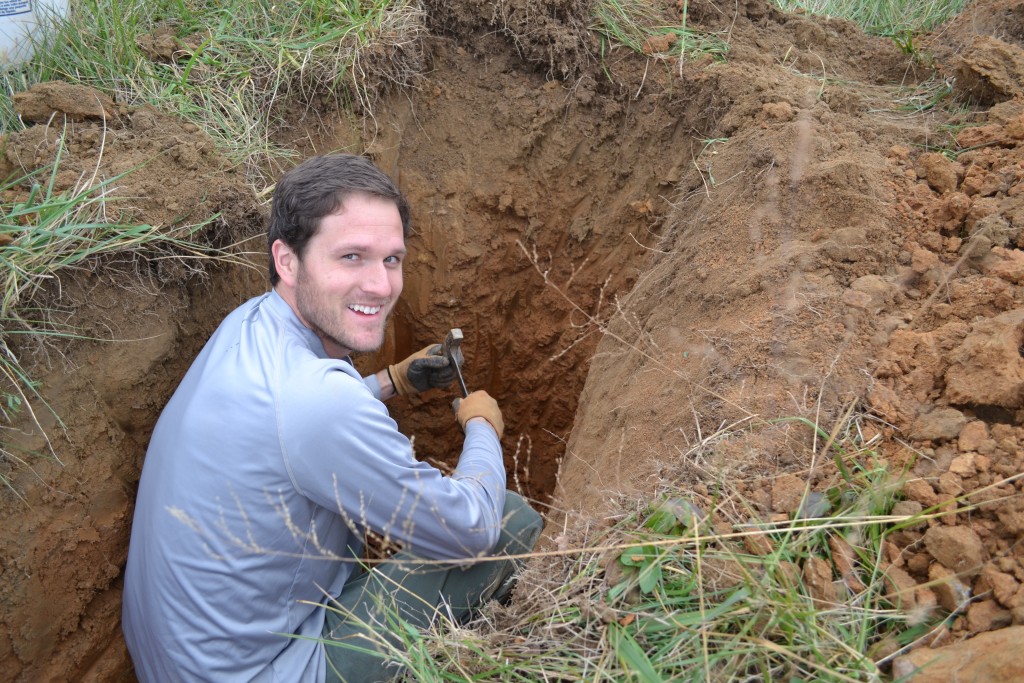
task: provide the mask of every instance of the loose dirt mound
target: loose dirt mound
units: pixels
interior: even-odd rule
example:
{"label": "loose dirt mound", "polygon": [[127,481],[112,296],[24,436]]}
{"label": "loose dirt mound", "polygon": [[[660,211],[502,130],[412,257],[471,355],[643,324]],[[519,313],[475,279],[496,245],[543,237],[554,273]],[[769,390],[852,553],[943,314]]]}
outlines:
{"label": "loose dirt mound", "polygon": [[[956,571],[977,599],[945,639],[1023,622],[1020,484],[998,482],[1020,472],[1024,375],[1019,349],[1024,341],[1021,187],[1024,129],[1011,4],[990,3],[969,17],[999,16],[994,34],[975,41],[975,25],[965,18],[943,33],[940,65],[979,113],[955,121],[939,110],[906,111],[936,91],[930,67],[842,22],[783,15],[763,2],[689,2],[691,25],[720,33],[731,45],[726,62],[666,63],[616,51],[599,63],[582,28],[587,22],[578,3],[440,3],[432,8],[428,74],[417,91],[393,97],[375,112],[377,124],[293,133],[302,154],[340,148],[370,154],[400,182],[415,207],[405,292],[383,351],[358,361],[366,372],[461,327],[466,335],[467,381],[496,395],[506,412],[509,480],[541,503],[554,499],[553,526],[601,518],[618,498],[652,490],[666,474],[690,486],[698,500],[712,482],[729,477],[766,516],[792,513],[784,488],[825,487],[834,473],[803,460],[809,431],[793,426],[749,430],[715,441],[705,460],[686,459],[692,447],[725,426],[762,417],[804,416],[828,430],[852,403],[870,412],[865,428],[881,438],[889,464],[911,468],[905,497],[923,508],[966,495],[993,503],[901,534],[888,554],[889,572],[914,584]],[[4,500],[2,623],[0,666],[14,680],[131,680],[118,630],[119,595],[133,491],[150,428],[188,362],[227,309],[265,288],[260,275],[215,271],[215,288],[159,263],[143,265],[149,288],[123,289],[128,280],[99,270],[65,283],[62,292],[86,331],[107,323],[127,345],[77,343],[44,379],[45,392],[68,425],[55,445],[65,465],[44,464],[10,473],[31,508],[9,494]],[[197,131],[144,109],[130,111],[100,96],[71,98],[57,86],[31,99],[34,121],[65,110],[72,122],[37,126],[8,138],[5,171],[49,162],[60,130],[67,130],[67,185],[96,168],[107,177],[155,159],[120,182],[135,219],[164,224],[228,212],[215,226],[221,244],[252,232],[258,205]],[[450,464],[458,437],[444,396],[428,396],[391,407],[422,457]],[[915,605],[951,607],[952,592],[910,589]],[[40,446],[38,434],[4,436],[30,448]]]}
{"label": "loose dirt mound", "polygon": [[[656,256],[609,326],[588,377],[556,495],[581,517],[607,511],[624,492],[651,491],[665,476],[678,478],[711,507],[708,490],[726,481],[754,504],[755,513],[767,520],[794,514],[805,485],[823,492],[837,481],[833,468],[807,459],[810,432],[792,420],[747,430],[758,418],[803,417],[831,431],[846,406],[862,401],[878,422],[866,424],[864,439],[880,438],[886,464],[896,472],[907,469],[901,515],[938,505],[949,514],[893,536],[882,566],[907,610],[941,608],[961,615],[932,639],[933,646],[1024,621],[1021,483],[1024,389],[1022,156],[1021,49],[996,37],[961,35],[959,52],[945,52],[946,72],[960,98],[976,105],[999,105],[947,123],[969,126],[951,138],[942,134],[942,117],[905,116],[895,108],[901,93],[881,87],[892,71],[857,65],[840,27],[795,19],[784,20],[783,33],[737,21],[733,40],[759,46],[759,57],[746,63],[736,49],[728,62],[693,77],[732,101],[708,137],[730,136],[697,159],[679,186],[678,208]],[[1002,659],[986,680],[1014,680],[1012,659]],[[819,62],[818,83],[799,49],[801,43]],[[965,659],[998,654],[997,644],[961,656]],[[883,52],[881,44],[862,41],[856,45]]]}

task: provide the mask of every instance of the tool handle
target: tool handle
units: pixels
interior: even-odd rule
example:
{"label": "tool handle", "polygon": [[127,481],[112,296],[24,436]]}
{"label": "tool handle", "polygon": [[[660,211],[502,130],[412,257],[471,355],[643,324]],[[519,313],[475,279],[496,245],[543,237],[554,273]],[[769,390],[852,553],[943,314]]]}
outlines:
{"label": "tool handle", "polygon": [[454,366],[459,384],[464,397],[468,396],[469,392],[466,385],[461,372],[461,366],[465,360],[461,349],[461,343],[463,339],[463,334],[460,328],[453,328],[448,333],[444,341],[442,351],[444,356],[448,358],[451,364]]}

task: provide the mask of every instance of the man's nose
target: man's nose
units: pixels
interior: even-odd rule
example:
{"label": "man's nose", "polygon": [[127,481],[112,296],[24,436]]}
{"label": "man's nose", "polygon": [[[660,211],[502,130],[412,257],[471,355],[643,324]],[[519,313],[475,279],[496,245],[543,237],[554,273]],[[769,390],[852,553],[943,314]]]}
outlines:
{"label": "man's nose", "polygon": [[362,284],[362,288],[366,293],[382,297],[389,297],[392,292],[392,284],[389,275],[388,269],[384,263],[377,263],[368,267],[365,277]]}

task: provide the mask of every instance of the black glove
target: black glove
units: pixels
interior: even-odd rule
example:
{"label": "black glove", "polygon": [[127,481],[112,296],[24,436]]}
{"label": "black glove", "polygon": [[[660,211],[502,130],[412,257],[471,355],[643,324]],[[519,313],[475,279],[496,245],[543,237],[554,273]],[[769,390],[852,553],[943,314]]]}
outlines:
{"label": "black glove", "polygon": [[442,355],[442,345],[434,344],[419,351],[399,363],[388,367],[388,372],[397,394],[406,395],[422,392],[432,388],[443,388],[451,385],[457,375],[455,369],[451,364],[448,358]]}

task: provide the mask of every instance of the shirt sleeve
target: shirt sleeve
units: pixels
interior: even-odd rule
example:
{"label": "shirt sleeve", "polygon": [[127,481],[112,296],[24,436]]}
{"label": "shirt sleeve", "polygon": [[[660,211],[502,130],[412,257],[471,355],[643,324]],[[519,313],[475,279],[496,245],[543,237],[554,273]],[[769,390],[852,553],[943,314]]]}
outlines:
{"label": "shirt sleeve", "polygon": [[362,378],[363,382],[375,399],[381,400],[381,388],[380,383],[375,374],[372,374]]}
{"label": "shirt sleeve", "polygon": [[475,557],[491,552],[497,541],[504,501],[505,479],[500,443],[494,430],[483,424],[469,425],[460,459],[453,476],[444,476],[436,467],[415,460],[409,440],[400,432],[384,406],[355,372],[324,364],[310,378],[290,380],[281,395],[279,410],[281,451],[296,490],[316,504],[340,513],[350,528],[372,530],[388,539],[401,542],[407,549],[429,559],[453,559]]}

